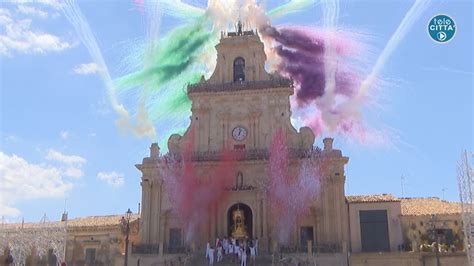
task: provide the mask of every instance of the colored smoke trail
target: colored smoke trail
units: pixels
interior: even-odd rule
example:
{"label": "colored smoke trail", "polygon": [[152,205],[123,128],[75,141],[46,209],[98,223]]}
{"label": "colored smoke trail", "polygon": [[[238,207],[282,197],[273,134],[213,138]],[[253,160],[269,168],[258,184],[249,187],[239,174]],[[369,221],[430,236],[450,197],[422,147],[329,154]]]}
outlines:
{"label": "colored smoke trail", "polygon": [[382,69],[390,56],[404,38],[410,29],[429,5],[429,0],[415,0],[415,2],[406,14],[403,19],[378,58],[369,75],[361,82],[356,95],[340,105],[339,112],[331,114],[323,114],[323,120],[330,121],[337,125],[337,131],[347,136],[349,136],[363,142],[369,140],[373,143],[385,143],[390,142],[385,132],[379,131],[372,129],[368,129],[361,119],[360,108],[363,102],[367,100],[369,89],[381,82],[378,77]]}
{"label": "colored smoke trail", "polygon": [[[155,131],[153,123],[159,128],[159,144],[165,144],[166,138],[178,128],[185,128],[189,121],[190,108],[191,104],[186,94],[185,88],[187,84],[198,82],[202,75],[209,76],[215,68],[216,54],[214,47],[218,43],[219,31],[225,31],[232,28],[237,20],[241,19],[250,26],[268,25],[270,21],[265,12],[254,0],[233,1],[210,0],[206,9],[187,4],[179,0],[162,0],[156,1],[134,0],[134,4],[147,19],[147,35],[144,41],[135,42],[135,46],[127,49],[131,54],[123,59],[125,74],[120,77],[112,79],[96,40],[86,20],[73,0],[68,0],[63,7],[63,11],[91,55],[95,63],[99,65],[102,70],[100,74],[106,86],[108,95],[113,109],[119,114],[120,118],[117,122],[119,127],[132,130],[139,137],[146,135],[154,137]],[[269,12],[279,16],[300,10],[314,3],[314,1],[302,0],[293,0]],[[161,20],[163,13],[183,20],[188,23],[172,30],[162,38],[160,34]],[[136,121],[131,122],[129,114],[123,105],[118,102],[118,95],[128,104],[134,104],[130,99],[137,98],[136,113]]]}
{"label": "colored smoke trail", "polygon": [[[318,30],[310,28],[293,26],[276,28],[269,26],[260,31],[266,37],[272,38],[277,44],[272,50],[280,57],[280,62],[277,67],[277,72],[284,76],[291,78],[295,84],[295,96],[292,100],[292,108],[297,112],[311,106],[316,106],[321,113],[321,117],[306,112],[304,119],[314,132],[319,132],[323,128],[331,130],[338,125],[327,115],[340,112],[339,105],[335,105],[336,100],[345,101],[354,95],[360,83],[360,75],[356,67],[351,65],[350,61],[358,55],[364,46],[358,42],[356,36],[347,33],[328,30]],[[327,38],[331,38],[331,52],[328,57],[325,47]],[[327,91],[327,84],[332,86],[329,93],[334,95],[325,98]],[[317,124],[318,121],[324,121],[323,125]],[[333,80],[327,82],[327,76]],[[354,36],[353,39],[346,36]]]}
{"label": "colored smoke trail", "polygon": [[230,194],[227,188],[231,188],[235,175],[236,165],[236,161],[228,150],[222,151],[220,159],[215,168],[209,172],[200,172],[192,158],[194,143],[194,131],[192,128],[188,136],[190,136],[189,141],[183,148],[180,155],[176,155],[170,154],[165,157],[165,166],[163,169],[163,179],[169,201],[173,203],[173,211],[177,213],[185,225],[186,243],[194,240],[197,232],[207,224],[214,208]]}
{"label": "colored smoke trail", "polygon": [[[206,18],[202,18],[198,23],[182,26],[174,29],[161,40],[161,42],[152,48],[153,50],[148,53],[149,58],[148,63],[142,70],[126,75],[117,79],[117,87],[121,90],[132,89],[147,83],[154,84],[153,89],[158,89],[173,79],[179,78],[180,74],[189,70],[199,57],[200,53],[205,52],[206,46],[215,44],[215,34],[206,28]],[[187,83],[186,79],[183,83]]]}
{"label": "colored smoke trail", "polygon": [[373,84],[380,72],[390,56],[404,38],[413,25],[427,8],[429,6],[430,0],[416,0],[412,6],[406,14],[393,35],[392,35],[387,44],[378,58],[371,72],[362,83],[358,94],[357,99],[358,100],[363,97],[365,97],[369,89]]}
{"label": "colored smoke trail", "polygon": [[334,44],[335,34],[336,29],[337,25],[337,21],[339,16],[339,4],[338,0],[323,0],[321,5],[323,10],[323,25],[328,30],[328,34],[324,40],[324,60],[325,82],[325,91],[321,98],[318,101],[318,105],[322,107],[320,108],[323,113],[334,108],[335,100],[336,74],[338,60],[338,56],[335,50],[336,48]]}
{"label": "colored smoke trail", "polygon": [[155,131],[153,126],[148,117],[146,112],[140,112],[138,117],[138,123],[134,125],[130,120],[129,114],[122,104],[119,103],[114,92],[114,85],[107,66],[103,57],[100,49],[89,25],[74,0],[67,0],[60,6],[65,16],[73,26],[81,41],[86,47],[92,59],[99,67],[100,71],[100,75],[107,89],[107,93],[113,109],[118,113],[119,117],[118,121],[116,122],[119,127],[132,130],[138,137],[148,136],[154,139],[155,135]]}
{"label": "colored smoke trail", "polygon": [[320,168],[321,164],[318,154],[312,154],[308,158],[302,159],[299,172],[296,176],[290,176],[288,148],[283,130],[278,130],[273,137],[269,160],[270,172],[270,178],[267,189],[268,197],[272,216],[278,240],[280,244],[289,244],[291,235],[299,218],[310,212],[311,207],[315,206],[319,195],[321,178],[320,177]]}
{"label": "colored smoke trail", "polygon": [[276,19],[288,14],[304,10],[305,9],[310,7],[316,3],[316,1],[314,0],[291,0],[287,3],[279,6],[271,10],[266,13],[271,19]]}
{"label": "colored smoke trail", "polygon": [[180,0],[158,0],[160,1],[157,1],[161,3],[166,14],[170,15],[177,18],[185,20],[192,20],[197,19],[201,17],[205,14],[206,10],[203,9],[195,6],[184,3]]}
{"label": "colored smoke trail", "polygon": [[[343,33],[320,31],[304,27],[293,26],[276,28],[272,27],[266,27],[262,32],[265,36],[270,37],[278,44],[274,49],[281,59],[281,63],[277,68],[279,72],[285,76],[292,78],[296,86],[296,100],[299,105],[304,106],[321,97],[325,92],[325,65],[324,56],[325,48],[324,41],[330,33],[333,37],[334,50],[337,56],[342,59],[355,54],[360,50],[360,44],[353,40],[343,37]],[[348,96],[352,95],[357,87],[358,75],[348,70],[348,63],[335,70],[335,93]]]}
{"label": "colored smoke trail", "polygon": [[159,129],[160,140],[164,142],[174,129],[184,127],[189,121],[191,103],[186,93],[187,84],[196,83],[209,70],[205,67],[208,59],[201,54],[215,54],[214,46],[217,42],[217,34],[209,30],[209,22],[207,18],[203,17],[194,23],[175,28],[159,40],[150,39],[156,35],[151,35],[146,45],[146,56],[140,55],[135,56],[145,59],[142,69],[125,75],[116,80],[117,92],[122,95],[132,93],[138,94],[145,102],[150,118],[155,121]]}

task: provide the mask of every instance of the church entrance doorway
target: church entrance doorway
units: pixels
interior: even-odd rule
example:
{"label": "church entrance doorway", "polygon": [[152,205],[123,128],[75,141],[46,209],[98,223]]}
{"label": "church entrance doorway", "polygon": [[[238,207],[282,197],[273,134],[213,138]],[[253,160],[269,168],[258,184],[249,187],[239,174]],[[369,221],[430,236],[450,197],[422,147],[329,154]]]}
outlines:
{"label": "church entrance doorway", "polygon": [[227,213],[228,236],[231,236],[237,239],[241,239],[246,238],[252,239],[253,235],[252,236],[253,228],[253,214],[251,208],[247,205],[242,203],[233,204],[229,209]]}

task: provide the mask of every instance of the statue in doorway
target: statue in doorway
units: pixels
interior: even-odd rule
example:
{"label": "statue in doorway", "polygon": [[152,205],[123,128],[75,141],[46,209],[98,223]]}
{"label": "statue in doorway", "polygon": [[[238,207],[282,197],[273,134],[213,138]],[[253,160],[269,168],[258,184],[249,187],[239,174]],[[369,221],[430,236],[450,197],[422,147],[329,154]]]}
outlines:
{"label": "statue in doorway", "polygon": [[248,237],[246,225],[245,227],[245,216],[244,211],[243,211],[238,208],[236,209],[238,210],[233,211],[233,220],[232,233],[232,237],[238,239],[246,238]]}

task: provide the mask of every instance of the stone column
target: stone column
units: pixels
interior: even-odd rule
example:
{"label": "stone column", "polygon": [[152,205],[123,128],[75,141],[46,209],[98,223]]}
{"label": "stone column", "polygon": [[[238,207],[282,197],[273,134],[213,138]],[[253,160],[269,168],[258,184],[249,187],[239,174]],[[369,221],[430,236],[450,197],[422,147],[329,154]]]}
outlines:
{"label": "stone column", "polygon": [[153,243],[157,243],[160,238],[161,213],[162,197],[162,182],[157,179],[155,179],[153,183],[152,190],[152,198],[151,215],[152,223],[151,221],[152,226],[151,235],[152,240],[150,241]]}
{"label": "stone column", "polygon": [[[165,246],[164,244],[165,242],[165,237],[164,237],[166,232],[165,231],[166,227],[165,226],[166,217],[162,217],[164,218],[161,223],[158,224],[159,228],[158,227],[158,231],[161,231],[161,234],[159,234],[159,238],[157,238],[157,240],[159,244],[159,251],[160,255],[163,255]],[[164,216],[166,215],[165,213]]]}
{"label": "stone column", "polygon": [[141,243],[149,244],[150,238],[150,186],[150,182],[146,179],[141,182],[142,190],[142,198],[141,209],[142,207],[141,213],[142,227],[140,231],[140,235]]}
{"label": "stone column", "polygon": [[[267,206],[267,200],[265,195],[262,200],[263,206],[263,238],[259,240],[259,245],[261,245],[260,243],[264,244],[267,247],[269,247],[268,238],[269,240],[269,234],[272,232],[269,232],[268,227],[268,221],[267,217],[269,209]],[[259,249],[263,249],[261,248],[259,247]]]}

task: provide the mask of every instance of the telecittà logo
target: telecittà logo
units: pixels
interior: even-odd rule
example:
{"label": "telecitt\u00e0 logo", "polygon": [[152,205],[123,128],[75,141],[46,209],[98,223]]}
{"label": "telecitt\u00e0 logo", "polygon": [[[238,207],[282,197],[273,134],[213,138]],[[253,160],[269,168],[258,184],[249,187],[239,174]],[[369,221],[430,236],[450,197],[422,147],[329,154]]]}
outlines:
{"label": "telecitt\u00e0 logo", "polygon": [[456,26],[455,22],[452,18],[448,16],[443,14],[439,14],[430,19],[428,26],[428,32],[431,38],[435,41],[439,43],[445,43],[449,41],[454,38],[456,31]]}

